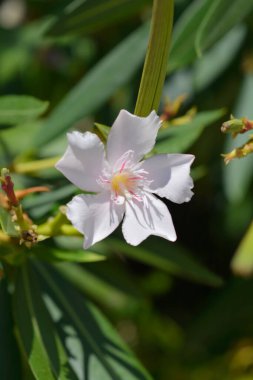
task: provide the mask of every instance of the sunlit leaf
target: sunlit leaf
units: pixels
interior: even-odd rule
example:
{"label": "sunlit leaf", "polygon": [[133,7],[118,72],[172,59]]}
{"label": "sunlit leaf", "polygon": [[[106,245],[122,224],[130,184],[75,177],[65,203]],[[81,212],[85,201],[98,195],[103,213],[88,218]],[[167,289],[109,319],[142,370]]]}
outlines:
{"label": "sunlit leaf", "polygon": [[34,276],[28,267],[23,265],[18,274],[15,286],[14,301],[14,316],[19,344],[35,378],[43,380],[51,380],[60,379],[65,380],[69,379],[73,380],[77,380],[69,365],[66,353],[57,334],[52,321],[42,299],[42,295],[38,287]]}
{"label": "sunlit leaf", "polygon": [[[88,302],[68,283],[64,282],[60,275],[48,267],[36,264],[36,267],[43,280],[42,284],[48,308],[56,327],[59,331],[65,345],[67,344],[69,352],[71,356],[70,363],[79,378],[94,380],[120,380],[124,379],[131,380],[144,380],[151,379],[150,377],[127,348],[102,315],[92,304]],[[61,323],[63,316],[65,323]]]}

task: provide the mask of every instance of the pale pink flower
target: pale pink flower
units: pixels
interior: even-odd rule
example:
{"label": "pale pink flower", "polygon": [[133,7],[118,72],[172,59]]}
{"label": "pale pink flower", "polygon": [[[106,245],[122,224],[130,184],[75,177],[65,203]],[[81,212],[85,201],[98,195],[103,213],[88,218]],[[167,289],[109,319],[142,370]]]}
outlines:
{"label": "pale pink flower", "polygon": [[160,121],[155,111],[151,112],[148,117],[136,117],[125,110],[121,110],[109,133],[106,149],[96,134],[88,132],[83,133],[76,131],[68,133],[68,146],[64,156],[56,163],[56,168],[60,171],[74,184],[81,189],[95,194],[84,194],[75,196],[67,205],[67,217],[79,232],[85,235],[84,248],[87,248],[111,234],[123,219],[122,230],[125,239],[129,244],[138,245],[150,235],[156,235],[172,241],[176,241],[176,234],[169,211],[165,204],[152,193],[178,203],[188,202],[192,196],[193,181],[190,175],[190,166],[194,159],[194,155],[184,154],[160,154],[143,160],[144,155],[151,151],[154,146],[158,130],[160,126]]}

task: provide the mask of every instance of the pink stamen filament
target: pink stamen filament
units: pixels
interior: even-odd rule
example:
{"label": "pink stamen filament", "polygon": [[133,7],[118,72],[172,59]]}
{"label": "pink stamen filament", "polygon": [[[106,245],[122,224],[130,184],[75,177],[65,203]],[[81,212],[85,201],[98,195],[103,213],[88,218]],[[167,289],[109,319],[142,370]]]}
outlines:
{"label": "pink stamen filament", "polygon": [[101,176],[100,178],[99,178],[102,183],[111,183],[111,181],[107,179],[105,179],[105,178]]}
{"label": "pink stamen filament", "polygon": [[100,184],[107,190],[111,189],[111,195],[113,200],[117,202],[120,196],[128,199],[128,197],[133,198],[139,201],[143,201],[143,197],[141,191],[142,187],[146,185],[147,182],[151,182],[147,180],[148,172],[141,168],[142,163],[136,164],[132,164],[131,151],[125,153],[118,161],[117,161],[112,169],[111,174],[109,171],[100,176],[99,179]]}
{"label": "pink stamen filament", "polygon": [[136,176],[134,177],[130,177],[127,179],[132,180],[143,180],[144,178],[144,176]]}
{"label": "pink stamen filament", "polygon": [[118,172],[122,173],[122,171],[123,171],[127,161],[125,160],[122,164],[120,168],[120,171]]}
{"label": "pink stamen filament", "polygon": [[133,195],[134,198],[140,201],[143,199],[135,193],[133,191],[129,190],[129,192],[132,196]]}

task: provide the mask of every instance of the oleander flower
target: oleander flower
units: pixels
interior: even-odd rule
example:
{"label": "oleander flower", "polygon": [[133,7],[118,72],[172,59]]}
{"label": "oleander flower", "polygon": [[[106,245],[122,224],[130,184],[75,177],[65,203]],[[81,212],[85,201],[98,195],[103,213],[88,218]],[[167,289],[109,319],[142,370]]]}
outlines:
{"label": "oleander flower", "polygon": [[85,236],[83,248],[87,248],[111,234],[123,219],[122,230],[125,240],[132,245],[138,245],[150,235],[156,235],[172,241],[176,241],[176,234],[170,213],[167,207],[156,195],[177,203],[187,202],[191,199],[193,183],[190,173],[190,166],[194,159],[194,155],[186,154],[160,154],[143,160],[144,155],[150,152],[154,146],[158,130],[160,126],[160,120],[154,110],[146,117],[136,117],[125,110],[121,110],[110,131],[106,148],[97,135],[89,132],[83,133],[76,131],[67,134],[69,144],[65,153],[55,166],[75,185],[86,192],[93,192],[97,194],[84,194],[75,196],[67,205],[67,216],[76,229]]}

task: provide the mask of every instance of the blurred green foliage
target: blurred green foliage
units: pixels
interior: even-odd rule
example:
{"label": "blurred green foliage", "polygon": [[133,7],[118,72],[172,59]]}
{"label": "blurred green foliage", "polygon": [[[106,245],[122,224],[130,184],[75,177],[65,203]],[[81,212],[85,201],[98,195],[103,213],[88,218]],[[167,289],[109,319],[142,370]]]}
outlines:
{"label": "blurred green foliage", "polygon": [[[220,133],[220,124],[230,116],[253,118],[253,33],[253,0],[176,0],[173,37],[159,113],[163,113],[165,103],[183,94],[187,96],[178,113],[158,135],[155,152],[190,152],[197,155],[192,175],[195,179],[195,196],[189,204],[181,205],[168,204],[173,214],[179,241],[173,244],[151,237],[139,247],[132,247],[123,242],[119,231],[87,252],[82,250],[82,238],[57,236],[41,242],[30,250],[18,245],[11,248],[4,241],[0,242],[2,265],[0,269],[0,376],[1,380],[29,379],[142,380],[146,379],[169,380],[249,380],[253,378],[253,308],[252,304],[253,278],[252,217],[253,213],[252,178],[253,154],[224,166],[221,155],[246,140],[245,134],[234,139]],[[100,124],[94,130],[103,138],[121,108],[134,111],[147,44],[152,4],[150,0],[97,0],[61,1],[39,0],[15,1],[5,0],[0,3],[0,166],[12,169],[16,190],[36,186],[48,186],[51,192],[27,196],[22,203],[25,210],[37,225],[43,223],[78,191],[52,167],[47,167],[45,160],[62,154],[66,146],[66,131],[70,129],[93,130],[95,121]],[[1,208],[1,232],[15,233],[9,214]],[[41,165],[35,170],[28,170],[26,164],[41,160]],[[16,257],[29,258],[26,264],[16,268],[9,264],[20,264]],[[198,107],[193,113],[186,112],[193,107]],[[106,319],[114,325],[114,331]]]}

